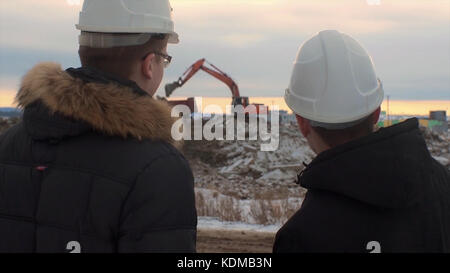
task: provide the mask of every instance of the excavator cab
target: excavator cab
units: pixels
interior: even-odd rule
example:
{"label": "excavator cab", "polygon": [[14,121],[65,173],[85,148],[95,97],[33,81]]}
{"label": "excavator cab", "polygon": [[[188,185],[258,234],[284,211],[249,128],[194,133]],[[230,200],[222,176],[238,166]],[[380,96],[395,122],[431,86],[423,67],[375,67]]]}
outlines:
{"label": "excavator cab", "polygon": [[232,105],[235,106],[242,105],[244,108],[248,106],[249,104],[249,98],[247,97],[233,97],[232,101]]}

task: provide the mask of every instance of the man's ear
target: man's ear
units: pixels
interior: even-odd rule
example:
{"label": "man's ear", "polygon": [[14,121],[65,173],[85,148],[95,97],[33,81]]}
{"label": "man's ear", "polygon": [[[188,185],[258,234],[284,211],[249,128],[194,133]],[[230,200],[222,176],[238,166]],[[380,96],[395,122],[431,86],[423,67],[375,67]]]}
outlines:
{"label": "man's ear", "polygon": [[152,53],[153,54],[149,54],[144,60],[141,65],[141,71],[144,77],[148,79],[152,79],[153,77],[153,61],[156,56],[156,55]]}
{"label": "man's ear", "polygon": [[309,135],[311,131],[311,127],[308,120],[298,115],[296,115],[297,122],[299,126],[299,128],[301,132],[305,138]]}
{"label": "man's ear", "polygon": [[373,124],[377,124],[378,123],[381,111],[381,107],[378,107],[373,114]]}

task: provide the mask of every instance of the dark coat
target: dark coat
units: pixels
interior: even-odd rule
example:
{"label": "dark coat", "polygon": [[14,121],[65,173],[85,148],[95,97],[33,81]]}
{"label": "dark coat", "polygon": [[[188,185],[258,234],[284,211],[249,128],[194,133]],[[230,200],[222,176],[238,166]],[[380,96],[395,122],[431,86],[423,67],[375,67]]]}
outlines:
{"label": "dark coat", "polygon": [[318,155],[299,177],[300,184],[308,190],[301,208],[278,232],[274,246],[274,252],[370,252],[374,251],[389,252],[450,252],[450,182],[448,170],[431,157],[418,126],[418,119],[410,119],[400,124],[385,128],[367,136],[334,148]]}
{"label": "dark coat", "polygon": [[92,69],[71,69],[65,72],[57,64],[41,64],[34,68],[25,76],[16,100],[24,110],[23,121],[9,130],[0,137],[0,252],[151,252],[196,252],[196,216],[193,177],[189,164],[174,145],[171,136],[172,119],[168,105],[155,100],[132,82],[120,80]]}

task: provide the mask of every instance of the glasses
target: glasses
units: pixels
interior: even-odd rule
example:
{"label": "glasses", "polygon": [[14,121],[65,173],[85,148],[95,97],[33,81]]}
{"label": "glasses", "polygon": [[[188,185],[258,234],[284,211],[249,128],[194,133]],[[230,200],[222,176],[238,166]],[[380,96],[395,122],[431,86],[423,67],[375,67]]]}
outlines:
{"label": "glasses", "polygon": [[154,54],[163,58],[164,69],[165,68],[167,68],[170,64],[172,60],[172,56],[168,55],[158,52],[149,52],[149,53],[145,55],[142,59],[144,60],[149,54]]}

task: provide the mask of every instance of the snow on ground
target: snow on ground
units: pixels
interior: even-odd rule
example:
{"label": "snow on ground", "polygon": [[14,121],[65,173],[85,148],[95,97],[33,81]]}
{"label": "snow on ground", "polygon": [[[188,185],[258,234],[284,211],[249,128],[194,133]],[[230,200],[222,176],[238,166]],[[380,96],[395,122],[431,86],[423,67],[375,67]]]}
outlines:
{"label": "snow on ground", "polygon": [[449,165],[449,159],[441,156],[433,156],[433,158],[443,165],[445,166]]}
{"label": "snow on ground", "polygon": [[428,149],[435,160],[436,159],[439,163],[445,166],[450,170],[450,139],[449,134],[440,134],[433,132],[429,130],[422,129],[422,133],[426,141]]}
{"label": "snow on ground", "polygon": [[198,229],[210,229],[219,230],[223,229],[227,230],[250,231],[268,232],[275,233],[281,228],[281,225],[266,225],[250,224],[242,222],[230,222],[222,221],[215,217],[204,217],[200,216],[198,219]]}

